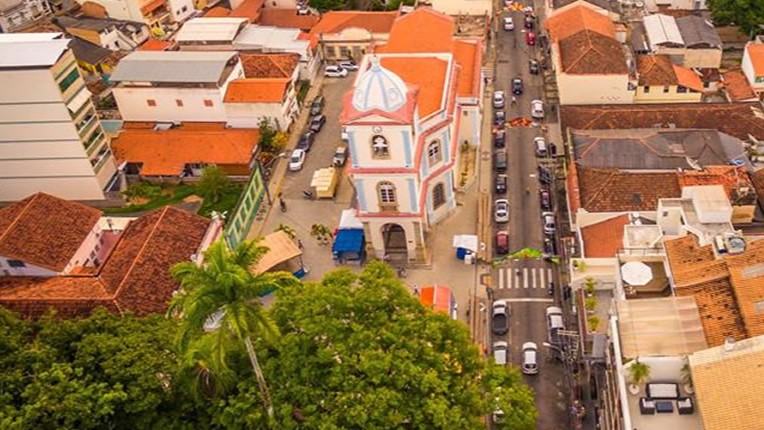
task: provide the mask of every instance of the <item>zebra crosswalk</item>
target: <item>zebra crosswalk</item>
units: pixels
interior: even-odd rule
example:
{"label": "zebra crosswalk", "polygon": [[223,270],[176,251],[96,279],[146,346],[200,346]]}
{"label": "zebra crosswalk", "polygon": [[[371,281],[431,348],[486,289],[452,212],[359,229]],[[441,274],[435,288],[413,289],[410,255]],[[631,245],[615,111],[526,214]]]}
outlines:
{"label": "zebra crosswalk", "polygon": [[498,268],[498,278],[497,289],[520,289],[547,288],[550,282],[553,282],[553,273],[551,268]]}

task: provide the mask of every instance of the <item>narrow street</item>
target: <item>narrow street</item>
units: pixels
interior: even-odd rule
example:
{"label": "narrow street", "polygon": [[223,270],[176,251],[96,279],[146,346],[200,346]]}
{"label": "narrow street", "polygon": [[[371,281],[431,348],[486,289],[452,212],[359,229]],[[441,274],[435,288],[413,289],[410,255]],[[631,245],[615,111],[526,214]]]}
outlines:
{"label": "narrow street", "polygon": [[[550,141],[543,126],[549,121],[556,121],[556,115],[545,101],[543,70],[538,74],[531,74],[529,64],[531,59],[541,60],[543,48],[539,45],[529,46],[526,42],[523,11],[504,12],[498,17],[496,77],[494,84],[496,90],[504,91],[507,101],[505,110],[507,119],[531,118],[531,100],[543,100],[546,117],[539,126],[523,127],[507,127],[506,132],[507,171],[508,181],[506,194],[494,194],[493,199],[506,198],[509,202],[509,223],[494,225],[494,231],[509,230],[509,252],[526,248],[544,250],[544,235],[541,215],[540,190],[552,188],[539,182],[538,166],[551,166],[551,159],[537,157],[533,138],[541,136]],[[506,299],[511,306],[510,329],[508,334],[501,336],[492,335],[491,343],[498,340],[509,341],[512,364],[522,365],[522,347],[524,342],[535,342],[539,352],[539,373],[535,375],[524,375],[525,380],[535,391],[539,416],[536,429],[555,430],[568,426],[568,392],[564,385],[563,368],[558,361],[548,360],[553,352],[543,345],[547,340],[545,308],[555,305],[556,298],[548,293],[550,281],[559,286],[557,266],[540,259],[520,259],[505,262],[492,270],[494,300]],[[522,79],[525,88],[521,95],[516,95],[516,104],[512,103],[512,80],[518,77]],[[507,15],[513,18],[515,26],[514,31],[504,31],[502,21]],[[537,20],[533,32],[539,32]]]}

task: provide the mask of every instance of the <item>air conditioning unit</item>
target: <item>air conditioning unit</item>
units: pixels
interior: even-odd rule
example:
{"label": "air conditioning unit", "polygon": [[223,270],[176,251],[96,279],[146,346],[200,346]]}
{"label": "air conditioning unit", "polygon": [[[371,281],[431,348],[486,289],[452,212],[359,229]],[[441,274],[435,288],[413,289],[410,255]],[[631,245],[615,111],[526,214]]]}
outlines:
{"label": "air conditioning unit", "polygon": [[713,241],[715,249],[718,254],[726,254],[728,251],[724,238],[720,235],[714,237]]}

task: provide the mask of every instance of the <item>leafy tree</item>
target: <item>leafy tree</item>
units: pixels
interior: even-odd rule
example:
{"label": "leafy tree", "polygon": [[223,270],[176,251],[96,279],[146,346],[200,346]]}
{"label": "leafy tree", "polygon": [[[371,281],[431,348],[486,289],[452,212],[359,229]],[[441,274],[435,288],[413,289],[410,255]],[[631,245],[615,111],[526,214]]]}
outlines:
{"label": "leafy tree", "polygon": [[[384,263],[371,263],[359,276],[343,269],[328,273],[320,284],[301,284],[294,288],[280,290],[271,312],[281,332],[276,351],[262,351],[264,371],[269,375],[277,421],[281,429],[347,428],[386,429],[390,428],[469,429],[485,428],[482,418],[500,407],[506,414],[505,429],[534,429],[536,413],[531,389],[523,385],[518,370],[488,366],[471,340],[465,326],[420,305]],[[230,396],[216,416],[221,425],[232,428],[256,427],[261,417],[247,412],[258,397],[254,388],[240,385],[236,393]]]}
{"label": "leafy tree", "polygon": [[354,2],[347,0],[309,0],[309,4],[312,8],[316,9],[320,12],[332,11],[337,10],[345,10],[350,9]]}
{"label": "leafy tree", "polygon": [[206,166],[203,170],[200,180],[196,185],[197,191],[204,199],[208,199],[212,201],[212,203],[217,203],[221,197],[230,187],[230,182],[224,171],[218,166]]}
{"label": "leafy tree", "polygon": [[761,32],[758,26],[764,24],[764,7],[762,7],[761,0],[708,0],[707,4],[711,12],[715,24],[720,25],[736,24],[747,35],[752,36]]}
{"label": "leafy tree", "polygon": [[[263,405],[271,417],[272,413],[270,394],[254,347],[253,338],[261,338],[271,342],[279,332],[262,307],[260,298],[265,292],[296,283],[295,278],[285,273],[271,273],[253,274],[251,269],[267,251],[267,247],[259,246],[256,241],[244,241],[231,251],[223,241],[218,241],[204,253],[204,265],[198,266],[191,262],[178,263],[172,270],[172,274],[181,282],[182,290],[172,300],[168,314],[183,316],[178,340],[180,349],[192,369],[196,368],[208,393],[214,394],[227,388],[225,383],[233,371],[228,358],[229,350],[238,347],[237,342],[245,345],[252,369],[255,374]],[[210,378],[216,378],[216,382],[209,384]]]}

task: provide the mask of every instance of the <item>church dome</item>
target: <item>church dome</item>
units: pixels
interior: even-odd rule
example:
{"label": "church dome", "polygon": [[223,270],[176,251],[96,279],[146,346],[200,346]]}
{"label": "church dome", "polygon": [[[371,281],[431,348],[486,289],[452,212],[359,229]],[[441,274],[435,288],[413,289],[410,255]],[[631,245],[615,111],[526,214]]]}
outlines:
{"label": "church dome", "polygon": [[352,102],[353,106],[357,111],[364,112],[376,109],[386,112],[393,112],[398,110],[406,104],[406,99],[407,87],[401,78],[391,71],[381,66],[379,58],[373,55],[370,60],[371,66],[360,79],[353,92]]}

